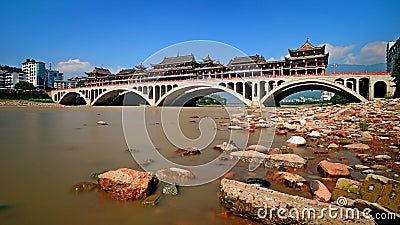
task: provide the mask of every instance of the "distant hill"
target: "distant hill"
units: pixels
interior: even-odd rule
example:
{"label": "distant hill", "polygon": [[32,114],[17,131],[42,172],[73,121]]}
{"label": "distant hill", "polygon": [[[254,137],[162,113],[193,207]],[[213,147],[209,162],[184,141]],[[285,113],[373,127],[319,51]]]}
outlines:
{"label": "distant hill", "polygon": [[[379,64],[365,65],[360,65],[342,64],[338,64],[337,69],[336,67],[336,72],[385,72],[386,70],[386,63],[377,63]],[[334,71],[333,65],[331,64],[329,64],[326,70],[327,73],[333,73]]]}
{"label": "distant hill", "polygon": [[306,90],[308,91],[303,91],[295,93],[285,98],[285,100],[296,99],[300,98],[301,97],[310,98],[314,98],[319,99],[321,96],[321,90]]}

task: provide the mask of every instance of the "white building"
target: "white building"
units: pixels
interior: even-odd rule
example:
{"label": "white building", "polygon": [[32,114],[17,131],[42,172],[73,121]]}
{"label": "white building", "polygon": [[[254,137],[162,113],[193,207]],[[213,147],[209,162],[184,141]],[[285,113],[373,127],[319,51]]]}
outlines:
{"label": "white building", "polygon": [[22,71],[27,74],[26,81],[33,84],[35,87],[40,88],[44,88],[45,84],[46,74],[45,63],[33,60],[27,59],[26,61],[22,63]]}
{"label": "white building", "polygon": [[14,89],[15,84],[19,82],[23,82],[26,81],[26,74],[21,72],[14,72],[4,71],[0,70],[0,88]]}
{"label": "white building", "polygon": [[67,81],[61,80],[54,80],[53,87],[53,88],[58,89],[62,89],[67,88]]}
{"label": "white building", "polygon": [[388,42],[387,47],[386,54],[387,72],[392,72],[393,70],[394,64],[396,59],[398,59],[400,55],[400,38],[396,40],[398,41],[392,42]]}
{"label": "white building", "polygon": [[321,96],[321,100],[324,101],[330,101],[331,99],[335,94],[335,93],[330,92],[326,91],[322,91]]}

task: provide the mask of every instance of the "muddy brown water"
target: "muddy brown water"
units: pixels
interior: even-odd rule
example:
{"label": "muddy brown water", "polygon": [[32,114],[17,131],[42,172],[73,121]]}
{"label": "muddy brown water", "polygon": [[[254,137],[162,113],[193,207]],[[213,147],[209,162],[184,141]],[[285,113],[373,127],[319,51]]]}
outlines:
{"label": "muddy brown water", "polygon": [[[1,107],[0,112],[0,207],[0,224],[66,224],[70,225],[87,224],[198,224],[241,224],[247,221],[231,215],[225,216],[225,210],[218,203],[219,179],[207,184],[194,187],[181,187],[179,196],[163,196],[156,207],[143,206],[140,201],[120,201],[114,200],[101,191],[78,193],[70,191],[71,186],[81,181],[95,181],[89,174],[95,172],[124,167],[140,169],[130,153],[126,144],[122,127],[122,107],[74,107],[52,108],[28,107]],[[181,111],[179,124],[185,135],[189,138],[199,137],[198,123],[199,119],[190,119],[190,115],[197,115],[201,118],[207,116],[213,118],[218,126],[217,134],[214,140],[200,155],[191,157],[182,157],[172,153],[176,148],[162,138],[162,130],[157,128],[160,118],[158,112],[160,108],[149,108],[149,123],[154,125],[149,131],[159,151],[167,158],[177,163],[196,165],[212,160],[220,154],[213,146],[228,140],[230,131],[217,123],[229,121],[226,112],[218,107],[202,108],[185,108]],[[233,179],[241,180],[251,177],[263,177],[267,170],[261,166],[255,172],[248,172],[248,164],[239,163],[232,169],[235,173]],[[295,171],[308,179],[317,179],[316,164],[320,159],[310,160],[310,168]],[[307,194],[285,188],[273,183],[271,188],[289,193],[306,196]],[[281,147],[288,137],[278,136],[273,139],[272,147]],[[294,152],[304,156],[314,156],[308,148],[294,148]],[[258,144],[258,131],[250,135],[249,144]],[[356,158],[350,155],[345,155],[352,164],[359,163]],[[98,120],[109,122],[108,126],[95,125]],[[270,140],[261,139],[261,144],[267,144]]]}

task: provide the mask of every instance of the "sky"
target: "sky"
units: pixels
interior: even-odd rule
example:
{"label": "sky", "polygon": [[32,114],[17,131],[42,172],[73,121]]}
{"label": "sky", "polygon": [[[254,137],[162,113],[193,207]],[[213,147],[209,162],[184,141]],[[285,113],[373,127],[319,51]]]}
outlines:
{"label": "sky", "polygon": [[397,40],[400,36],[400,12],[400,0],[378,1],[374,0],[301,1],[295,0],[278,1],[274,0],[232,1],[173,1],[87,0],[36,0],[2,0],[0,4],[0,65],[6,65],[20,67],[22,62],[29,58],[45,62],[48,69],[51,62],[52,68],[64,72],[66,78],[73,76],[83,76],[85,71],[91,71],[94,66],[108,68],[115,73],[122,68],[131,68],[142,63],[159,51],[172,45],[195,40],[208,40],[228,45],[248,55],[261,54],[267,59],[281,59],[288,54],[288,49],[296,49],[302,46],[308,36],[311,44],[318,46],[326,43],[326,49],[330,52],[329,63],[341,63],[366,65],[385,62],[386,42]]}

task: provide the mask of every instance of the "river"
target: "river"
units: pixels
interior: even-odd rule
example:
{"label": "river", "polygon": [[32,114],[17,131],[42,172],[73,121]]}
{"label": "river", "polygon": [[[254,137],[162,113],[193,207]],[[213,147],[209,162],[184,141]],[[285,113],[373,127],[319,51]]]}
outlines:
{"label": "river", "polygon": [[[249,221],[230,215],[226,216],[225,209],[221,207],[218,201],[219,179],[204,185],[192,187],[180,187],[178,196],[162,196],[159,204],[153,207],[142,206],[141,201],[118,201],[111,198],[105,193],[100,191],[77,193],[70,191],[73,185],[81,181],[96,182],[90,175],[95,172],[125,167],[141,170],[131,155],[124,137],[122,122],[122,107],[82,107],[43,108],[37,107],[0,107],[0,163],[0,175],[1,179],[0,192],[0,225],[47,224],[94,224],[98,225],[125,224],[242,224]],[[190,157],[176,156],[173,152],[176,148],[170,143],[163,142],[156,128],[151,135],[159,151],[167,158],[178,163],[196,165],[212,160],[220,154],[213,146],[229,139],[229,131],[217,124],[230,121],[226,113],[219,107],[203,108],[184,108],[180,113],[180,127],[188,138],[195,138],[200,135],[198,121],[205,117],[213,118],[219,129],[214,139],[201,155]],[[240,163],[234,167],[235,179],[244,179],[248,177],[264,177],[265,168],[259,168],[253,172],[248,172],[248,165]],[[156,125],[160,123],[159,108],[149,107],[149,117],[147,123]],[[274,137],[271,147],[280,147],[287,137]],[[249,144],[257,144],[257,131],[250,135]],[[311,166],[307,171],[299,172],[311,177],[317,171]],[[95,125],[98,120],[109,122],[108,126]],[[198,115],[201,119],[191,119],[190,115]],[[297,153],[306,151],[306,148],[297,148]],[[143,110],[143,107],[136,107],[133,112]],[[267,144],[270,140],[260,140]],[[273,184],[271,188],[280,189]],[[243,131],[234,131],[246,135]]]}

